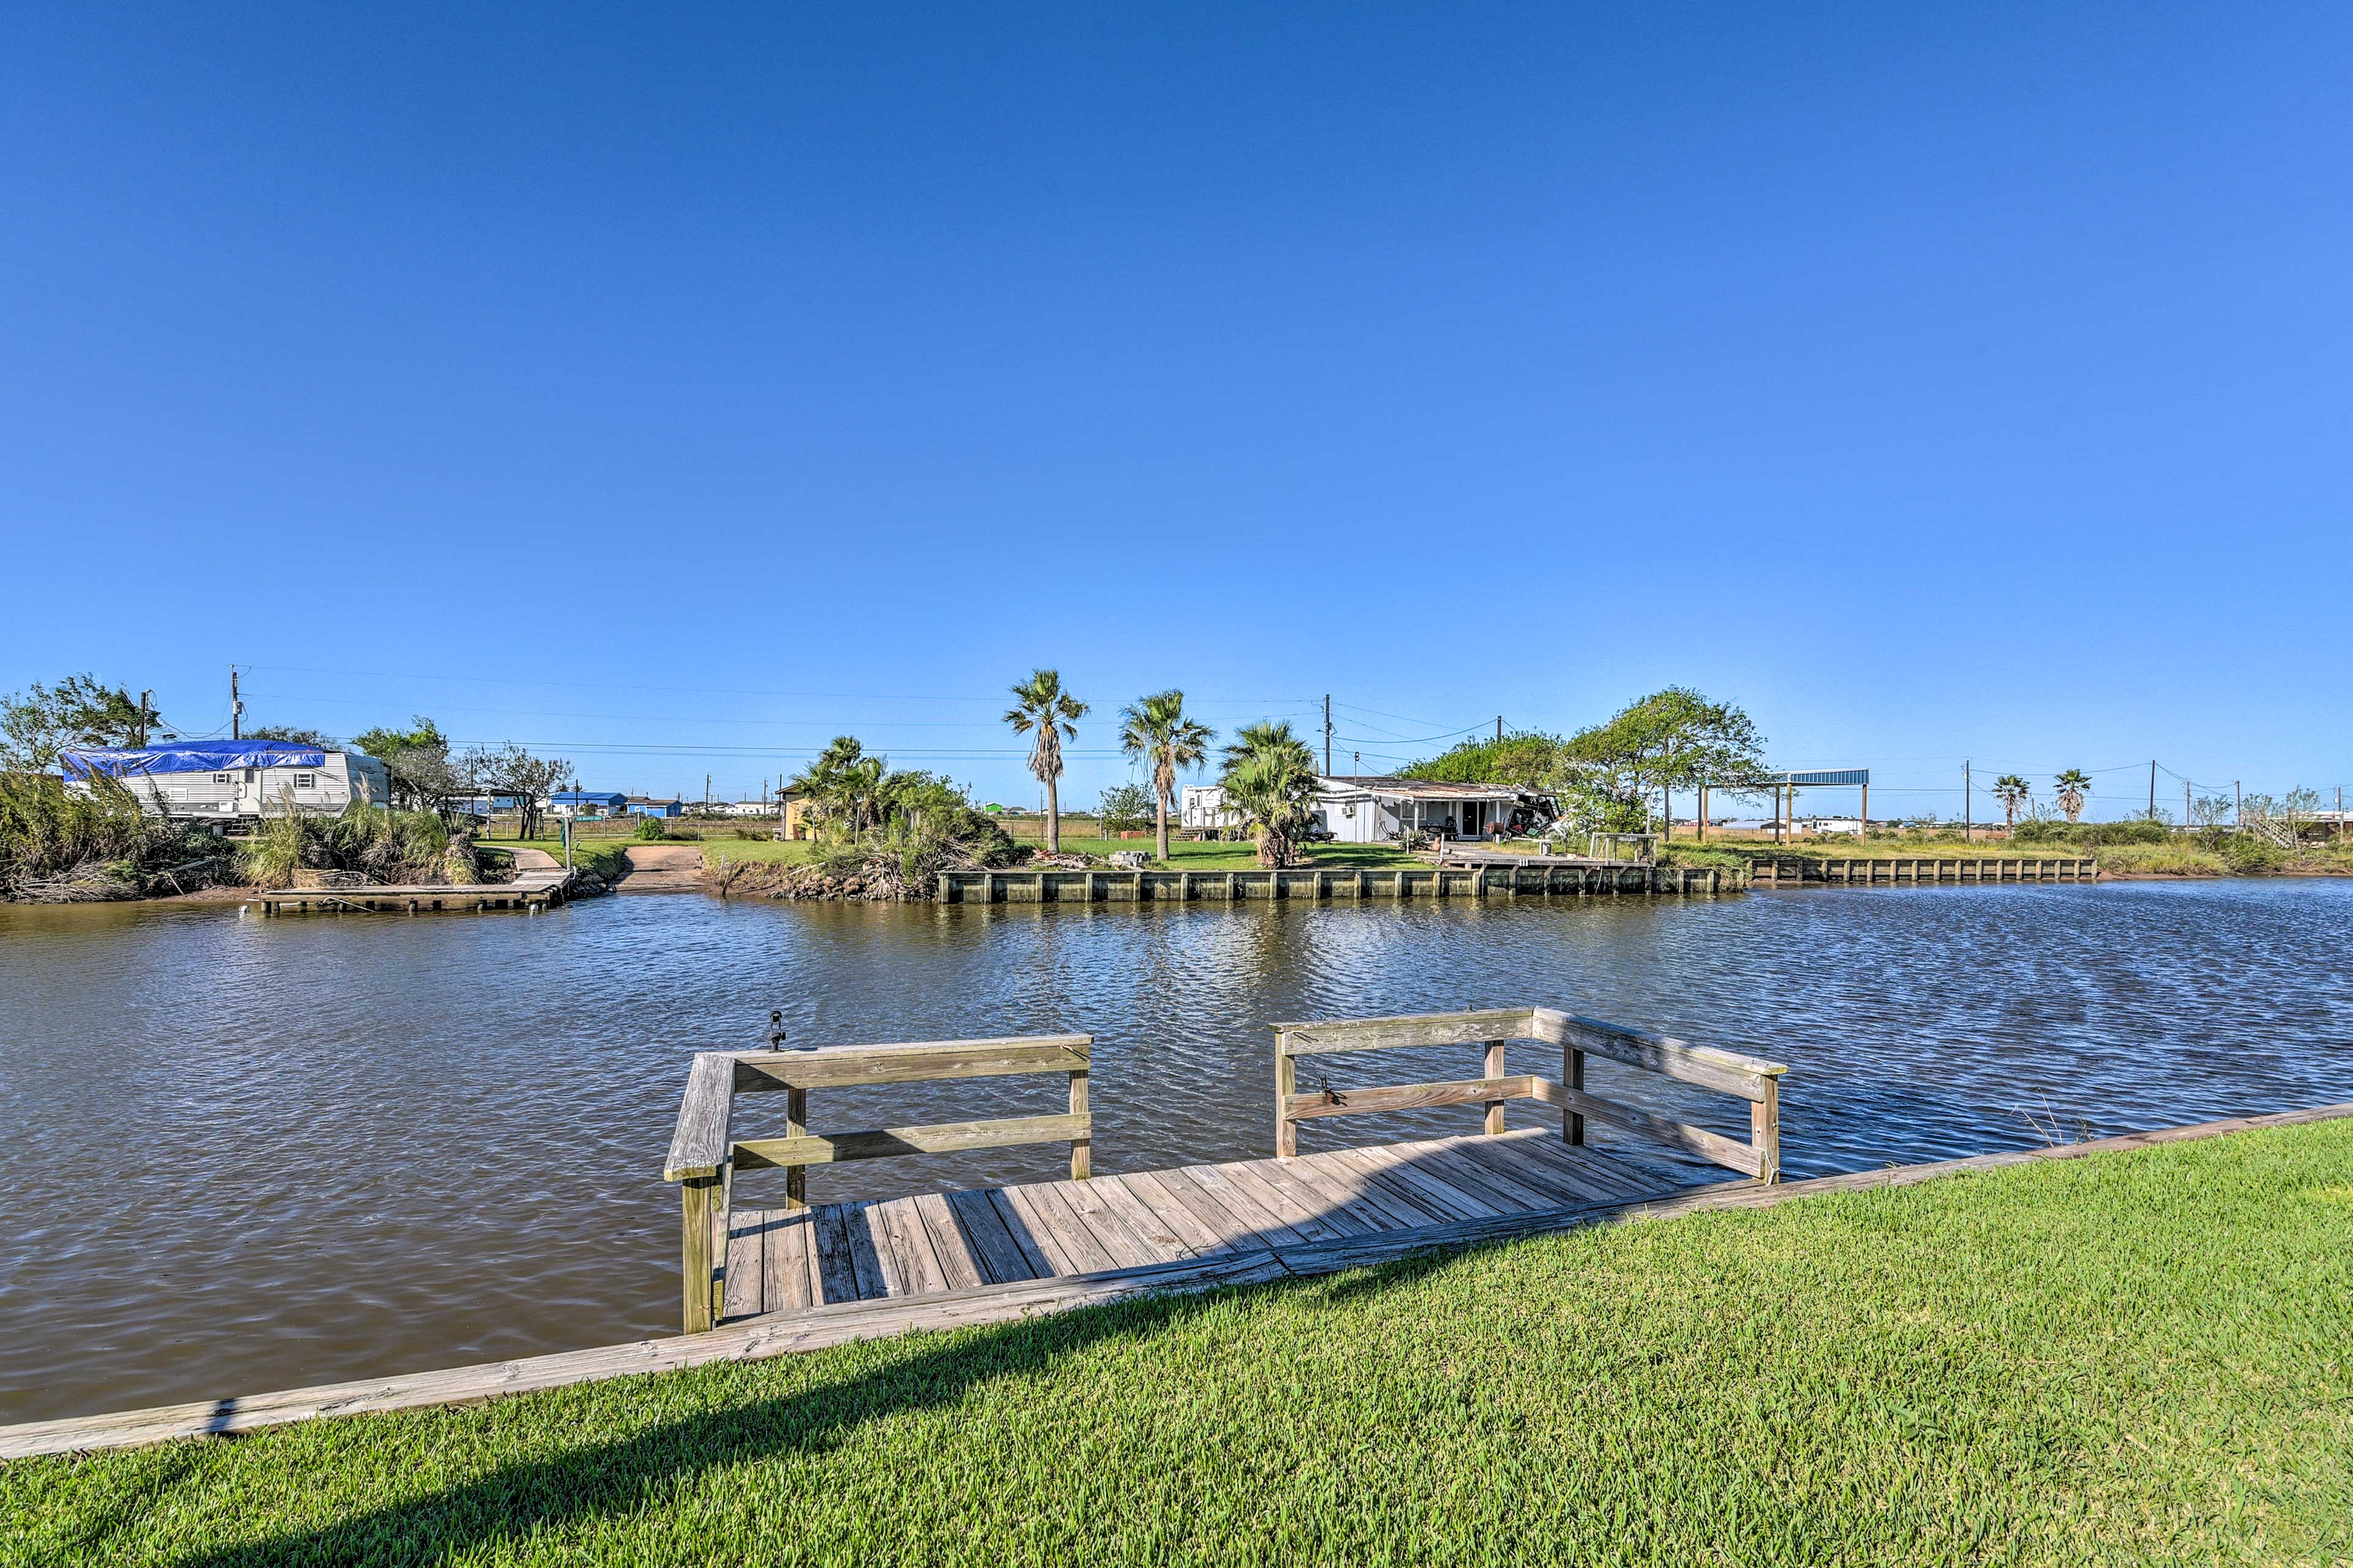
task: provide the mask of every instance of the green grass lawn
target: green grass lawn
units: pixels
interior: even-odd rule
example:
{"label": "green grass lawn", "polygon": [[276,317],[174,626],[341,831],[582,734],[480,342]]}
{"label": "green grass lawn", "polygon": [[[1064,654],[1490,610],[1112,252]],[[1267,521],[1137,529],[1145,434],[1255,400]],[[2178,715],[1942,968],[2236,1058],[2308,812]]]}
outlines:
{"label": "green grass lawn", "polygon": [[2338,1563],[2353,1549],[2353,1127],[2341,1121],[2018,1168],[1939,1183],[1552,1237],[1369,1271],[554,1391],[466,1409],[317,1422],[246,1438],[0,1468],[0,1557],[12,1563],[1335,1562],[1837,1563]]}

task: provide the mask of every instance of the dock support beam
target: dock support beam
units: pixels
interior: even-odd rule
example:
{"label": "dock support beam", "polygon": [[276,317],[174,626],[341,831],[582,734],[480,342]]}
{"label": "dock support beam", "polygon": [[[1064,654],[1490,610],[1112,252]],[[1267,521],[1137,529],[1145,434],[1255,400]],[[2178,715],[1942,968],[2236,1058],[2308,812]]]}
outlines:
{"label": "dock support beam", "polygon": [[713,1327],[718,1318],[718,1284],[715,1277],[714,1245],[721,1180],[715,1175],[686,1178],[681,1184],[682,1211],[683,1330],[688,1334],[704,1332]]}

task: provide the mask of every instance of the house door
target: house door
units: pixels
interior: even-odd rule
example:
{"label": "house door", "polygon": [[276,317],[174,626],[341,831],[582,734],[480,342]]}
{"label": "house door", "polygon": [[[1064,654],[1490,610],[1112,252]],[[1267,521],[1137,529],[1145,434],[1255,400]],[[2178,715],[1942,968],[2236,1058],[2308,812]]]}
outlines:
{"label": "house door", "polygon": [[1463,836],[1467,837],[1480,837],[1483,832],[1484,804],[1480,803],[1469,803],[1462,807]]}

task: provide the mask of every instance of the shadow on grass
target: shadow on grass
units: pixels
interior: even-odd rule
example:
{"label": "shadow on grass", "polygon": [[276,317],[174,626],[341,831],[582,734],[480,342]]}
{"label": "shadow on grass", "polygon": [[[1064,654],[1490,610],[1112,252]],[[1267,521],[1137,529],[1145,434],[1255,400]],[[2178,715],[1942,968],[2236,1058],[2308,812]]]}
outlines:
{"label": "shadow on grass", "polygon": [[[438,1562],[528,1540],[536,1533],[585,1520],[621,1516],[661,1503],[683,1479],[782,1453],[823,1451],[852,1436],[859,1427],[901,1414],[945,1406],[995,1379],[1043,1373],[1063,1359],[1110,1343],[1159,1334],[1209,1309],[1213,1294],[1141,1299],[978,1331],[849,1379],[783,1396],[715,1408],[621,1439],[514,1464],[427,1496],[254,1543],[201,1551],[174,1560],[182,1568],[215,1568],[280,1563]],[[1241,1287],[1245,1291],[1317,1289],[1335,1300],[1353,1300],[1427,1276],[1459,1260],[1460,1253],[1413,1258],[1346,1276]],[[136,1521],[118,1515],[107,1521],[109,1535]],[[166,1489],[188,1472],[181,1466],[158,1480]],[[437,1412],[394,1419],[447,1420]],[[93,1552],[104,1547],[103,1538],[80,1544]]]}

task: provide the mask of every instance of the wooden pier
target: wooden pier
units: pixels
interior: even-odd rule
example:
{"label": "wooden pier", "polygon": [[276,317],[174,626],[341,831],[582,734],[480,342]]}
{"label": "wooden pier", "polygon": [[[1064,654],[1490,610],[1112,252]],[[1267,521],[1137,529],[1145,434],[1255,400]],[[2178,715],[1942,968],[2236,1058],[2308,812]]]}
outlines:
{"label": "wooden pier", "polygon": [[1096,869],[945,871],[938,874],[936,893],[943,903],[1211,901],[1291,900],[1346,900],[1663,894],[1691,896],[1720,891],[1716,869],[1506,854],[1479,860],[1380,868],[1326,867],[1216,870]]}
{"label": "wooden pier", "polygon": [[1786,887],[1805,884],[1857,885],[2089,882],[2097,879],[2096,859],[2089,858],[1957,857],[1930,858],[1775,856],[1757,859],[1751,871],[1752,887]]}
{"label": "wooden pier", "polygon": [[389,885],[284,889],[257,892],[247,902],[265,917],[298,914],[395,913],[413,914],[447,911],[543,910],[566,901],[573,888],[573,874],[560,869],[522,869],[512,881],[502,883]]}
{"label": "wooden pier", "polygon": [[[1377,1238],[1401,1243],[1424,1231],[1472,1223],[1496,1234],[1559,1210],[1655,1199],[1721,1179],[1702,1168],[1587,1146],[1588,1117],[1765,1184],[1778,1180],[1778,1065],[1537,1008],[1276,1026],[1276,1157],[1091,1177],[1092,1131],[1086,1089],[1092,1039],[1080,1035],[698,1055],[663,1175],[681,1186],[685,1331],[897,1298],[937,1308],[907,1326],[955,1322],[961,1298],[997,1287],[1130,1269],[1227,1268],[1276,1248]],[[823,1134],[807,1131],[807,1094],[814,1089],[1025,1073],[1067,1075],[1071,1109],[1062,1114]],[[1072,1144],[1071,1179],[810,1207],[804,1200],[807,1163],[1066,1140]],[[1585,1091],[1588,1052],[1747,1100],[1751,1136],[1746,1142]],[[1484,1071],[1476,1079],[1301,1094],[1296,1062],[1304,1056],[1430,1046],[1477,1047]],[[1303,1121],[1457,1104],[1484,1107],[1482,1134],[1296,1154],[1296,1129]],[[785,1136],[739,1140],[731,1126],[737,1095],[786,1092]],[[731,1200],[735,1172],[783,1165],[788,1193],[783,1207],[737,1207]],[[1504,1072],[1504,1051],[1516,1038],[1561,1049],[1562,1079]],[[1525,1098],[1560,1109],[1560,1129],[1504,1131],[1504,1102]]]}

